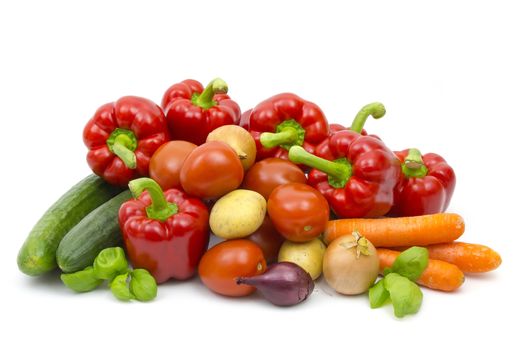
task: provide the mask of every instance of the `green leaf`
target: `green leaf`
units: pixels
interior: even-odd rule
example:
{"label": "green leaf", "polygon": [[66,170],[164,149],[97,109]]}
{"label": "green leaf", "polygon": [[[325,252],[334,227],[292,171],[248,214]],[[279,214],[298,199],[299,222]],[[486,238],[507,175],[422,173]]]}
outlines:
{"label": "green leaf", "polygon": [[384,279],[383,279],[379,281],[374,285],[374,286],[369,289],[369,297],[370,307],[374,309],[374,308],[378,308],[380,307],[387,301],[389,297],[389,293],[384,286]]}
{"label": "green leaf", "polygon": [[95,259],[93,266],[95,274],[99,279],[112,280],[115,276],[123,273],[128,271],[128,263],[125,256],[124,250],[120,247],[110,247],[102,250]]}
{"label": "green leaf", "polygon": [[110,286],[111,291],[116,298],[122,301],[128,301],[134,298],[132,294],[128,285],[128,281],[129,273],[125,273],[117,276],[111,281]]}
{"label": "green leaf", "polygon": [[417,281],[421,275],[428,265],[428,251],[426,248],[418,247],[411,247],[400,254],[396,259],[390,270],[387,272],[394,272],[409,279],[413,281]]}
{"label": "green leaf", "polygon": [[61,274],[60,278],[65,285],[72,290],[78,292],[87,292],[93,290],[99,286],[103,282],[95,276],[94,272],[93,267],[89,266],[83,270],[73,273],[65,274]]}
{"label": "green leaf", "polygon": [[157,285],[155,280],[147,270],[141,269],[134,269],[131,274],[130,289],[133,294],[137,300],[142,301],[149,301],[154,299],[157,295]]}
{"label": "green leaf", "polygon": [[409,279],[396,273],[390,273],[383,279],[385,288],[389,293],[394,309],[395,316],[400,318],[410,314],[414,314],[417,313],[421,305],[423,296],[419,287]]}

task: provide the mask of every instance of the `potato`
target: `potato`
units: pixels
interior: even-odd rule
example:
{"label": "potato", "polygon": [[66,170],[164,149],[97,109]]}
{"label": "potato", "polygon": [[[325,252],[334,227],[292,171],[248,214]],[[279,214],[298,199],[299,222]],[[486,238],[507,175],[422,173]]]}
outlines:
{"label": "potato", "polygon": [[214,205],[210,214],[210,228],[215,235],[222,238],[227,239],[243,238],[255,232],[262,224],[266,214],[266,201],[263,196],[254,191],[239,189],[231,192],[220,198]]}
{"label": "potato", "polygon": [[278,261],[281,262],[285,261],[297,264],[310,274],[311,278],[315,280],[321,275],[322,271],[323,256],[325,252],[326,247],[322,241],[318,238],[317,238],[307,242],[299,243],[289,241],[285,241],[282,245],[279,252]]}

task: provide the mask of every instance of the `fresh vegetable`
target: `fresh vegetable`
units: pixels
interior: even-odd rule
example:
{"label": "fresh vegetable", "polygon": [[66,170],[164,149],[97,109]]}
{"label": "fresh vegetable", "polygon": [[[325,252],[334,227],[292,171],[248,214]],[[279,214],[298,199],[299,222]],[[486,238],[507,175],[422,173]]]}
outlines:
{"label": "fresh vegetable", "polygon": [[136,269],[131,272],[131,278],[129,284],[129,288],[134,298],[140,301],[149,301],[154,299],[157,295],[157,286],[156,282],[154,278],[147,270],[141,269]]}
{"label": "fresh vegetable", "polygon": [[245,239],[238,239],[221,242],[210,249],[203,255],[199,265],[199,275],[204,285],[209,289],[216,293],[223,295],[236,297],[249,295],[255,291],[255,287],[247,285],[240,285],[236,283],[237,279],[241,277],[250,277],[262,274],[266,269],[266,262],[262,250],[254,243]]}
{"label": "fresh vegetable", "polygon": [[204,199],[208,199],[217,198],[239,187],[242,182],[244,174],[243,167],[236,152],[226,143],[218,141],[210,141],[198,147],[189,154],[182,167],[180,174],[180,181],[183,188],[188,194]]}
{"label": "fresh vegetable", "polygon": [[312,168],[309,174],[307,183],[321,192],[326,198],[335,214],[343,218],[366,217],[377,217],[386,214],[393,204],[394,198],[393,191],[399,176],[399,161],[391,151],[377,138],[359,135],[356,131],[344,130],[333,134],[323,143],[316,148],[317,157],[299,146],[290,147],[289,159],[295,163],[304,164]]}
{"label": "fresh vegetable", "polygon": [[255,232],[262,224],[266,214],[266,200],[259,193],[249,190],[239,189],[231,192],[220,198],[214,205],[211,211],[209,221],[212,232],[217,236],[226,239],[243,238]]}
{"label": "fresh vegetable", "polygon": [[279,186],[273,190],[268,200],[268,213],[275,227],[286,239],[296,242],[305,242],[313,239],[320,235],[324,230],[329,218],[329,207],[325,198],[315,189],[305,184],[297,183],[290,183]]}
{"label": "fresh vegetable", "polygon": [[108,247],[110,248],[103,249],[96,257],[93,264],[94,274],[98,279],[107,280],[112,280],[116,276],[120,274],[124,273],[128,271],[128,262],[126,258],[124,250],[120,247]]}
{"label": "fresh vegetable", "polygon": [[502,262],[501,257],[496,251],[484,245],[460,242],[451,242],[431,245],[427,246],[430,258],[447,262],[457,266],[459,269],[465,273],[481,273],[491,271],[497,268]]}
{"label": "fresh vegetable", "polygon": [[95,175],[90,175],[75,185],[61,197],[49,208],[32,229],[25,241],[18,254],[17,261],[20,271],[31,276],[41,275],[56,268],[56,251],[62,238],[90,212],[122,191],[121,189],[111,186]]}
{"label": "fresh vegetable", "polygon": [[290,183],[306,183],[306,178],[304,172],[296,165],[286,160],[278,158],[267,158],[254,164],[245,175],[243,184],[243,188],[255,191],[261,194],[267,200],[274,189],[280,185]]}
{"label": "fresh vegetable", "polygon": [[342,236],[330,243],[326,250],[323,260],[323,274],[326,281],[331,287],[339,293],[347,295],[354,295],[366,292],[375,281],[379,272],[379,261],[374,245],[355,231],[353,234]]}
{"label": "fresh vegetable", "polygon": [[186,141],[177,140],[168,142],[159,147],[152,156],[150,161],[149,168],[150,177],[158,183],[163,190],[174,188],[182,189],[180,182],[180,172],[183,164],[188,155],[197,147],[196,145]]}
{"label": "fresh vegetable", "polygon": [[252,234],[246,237],[246,239],[250,240],[258,245],[263,251],[266,262],[269,264],[277,262],[279,251],[284,241],[284,239],[280,233],[276,230],[268,215],[266,215],[264,220],[260,227]]}
{"label": "fresh vegetable", "polygon": [[369,293],[370,307],[375,308],[380,307],[389,299],[391,300],[396,317],[403,317],[407,315],[417,313],[421,305],[423,296],[421,290],[414,282],[418,280],[427,267],[429,262],[427,249],[420,247],[413,247],[404,251],[398,255],[390,268],[385,268],[383,272],[385,278],[377,282],[374,286],[369,289]]}
{"label": "fresh vegetable", "polygon": [[[429,259],[427,267],[416,282],[421,285],[429,288],[444,291],[453,291],[459,288],[464,283],[464,274],[458,267],[454,265],[441,260]],[[393,265],[400,253],[397,251],[381,248],[377,248],[377,253],[379,258],[381,271]]]}
{"label": "fresh vegetable", "polygon": [[83,132],[83,140],[88,149],[87,160],[88,164],[94,173],[102,177],[109,183],[120,186],[124,186],[133,178],[140,176],[148,176],[150,157],[161,145],[169,140],[165,116],[160,107],[151,101],[140,97],[127,96],[121,98],[115,102],[106,104],[100,107],[86,125]]}
{"label": "fresh vegetable", "polygon": [[323,270],[323,259],[326,249],[326,247],[320,239],[316,238],[310,241],[299,243],[289,241],[285,241],[282,245],[279,251],[278,262],[291,262],[296,264],[309,273],[313,280],[317,279],[321,274]]}
{"label": "fresh vegetable", "polygon": [[237,154],[242,164],[245,171],[246,171],[254,164],[256,155],[256,147],[255,142],[250,133],[243,128],[237,125],[224,125],[212,131],[207,137],[206,142],[213,141],[223,141],[232,147]]}
{"label": "fresh vegetable", "polygon": [[302,146],[309,151],[313,152],[316,145],[325,139],[328,135],[329,130],[326,118],[320,108],[313,103],[305,100],[294,94],[288,93],[283,93],[274,96],[260,103],[250,111],[249,126],[250,132],[256,142],[257,148],[257,160],[273,157],[287,159],[287,153],[291,146],[296,145]]}
{"label": "fresh vegetable", "polygon": [[328,244],[338,237],[356,231],[363,235],[377,247],[422,246],[431,244],[451,242],[455,240],[461,236],[465,229],[464,220],[460,215],[451,213],[439,213],[430,215],[412,217],[369,219],[341,219],[328,222],[324,235],[324,240]]}
{"label": "fresh vegetable", "polygon": [[122,244],[122,237],[118,221],[118,211],[122,203],[130,199],[131,195],[129,191],[124,191],[98,207],[90,213],[68,232],[61,241],[56,252],[56,260],[60,269],[64,272],[73,272],[78,271],[93,264],[95,258],[101,250]]}
{"label": "fresh vegetable", "polygon": [[329,129],[331,134],[343,130],[351,130],[359,133],[364,136],[369,136],[374,137],[380,139],[374,135],[369,135],[363,128],[366,121],[369,116],[371,116],[375,119],[379,119],[383,117],[386,113],[385,106],[381,103],[377,102],[373,102],[368,104],[361,108],[355,117],[351,126],[350,127],[346,127],[342,125],[333,123],[329,124]]}
{"label": "fresh vegetable", "polygon": [[226,94],[228,91],[228,86],[222,79],[216,78],[209,83],[205,88],[198,82],[194,80],[185,80],[170,87],[165,93],[162,100],[162,106],[165,111],[168,125],[171,135],[174,140],[185,140],[200,145],[204,143],[209,133],[220,126],[231,124],[238,124],[240,119],[240,109],[237,103],[232,100]]}
{"label": "fresh vegetable", "polygon": [[456,180],[454,171],[446,162],[442,157],[434,153],[429,153],[424,155],[418,150],[413,148],[398,152],[394,152],[401,162],[401,176],[394,193],[394,205],[388,214],[390,216],[414,216],[438,213],[443,212],[447,209],[454,191]]}
{"label": "fresh vegetable", "polygon": [[101,284],[103,280],[99,279],[95,276],[94,270],[92,266],[89,266],[84,269],[76,272],[68,274],[63,273],[60,277],[63,283],[70,289],[76,292],[87,292],[95,289]]}
{"label": "fresh vegetable", "polygon": [[141,178],[129,182],[130,191],[136,199],[124,203],[119,210],[119,222],[128,254],[133,267],[147,269],[159,284],[164,282],[171,278],[182,280],[188,279],[194,275],[200,259],[207,247],[209,238],[208,225],[209,214],[207,208],[199,199],[191,197],[178,189],[171,189],[164,192],[154,180],[147,178]]}
{"label": "fresh vegetable", "polygon": [[249,122],[252,109],[249,109],[244,112],[242,112],[239,123],[239,126],[243,127],[244,129],[249,131]]}
{"label": "fresh vegetable", "polygon": [[281,262],[272,265],[261,275],[249,277],[241,277],[237,279],[237,284],[253,286],[263,295],[265,299],[278,306],[290,306],[295,305],[305,300],[312,292],[314,288],[314,283],[309,274],[296,264],[288,262]]}
{"label": "fresh vegetable", "polygon": [[133,295],[130,289],[128,280],[130,275],[128,271],[114,278],[109,282],[109,286],[112,293],[118,300],[123,301],[128,301],[133,299]]}

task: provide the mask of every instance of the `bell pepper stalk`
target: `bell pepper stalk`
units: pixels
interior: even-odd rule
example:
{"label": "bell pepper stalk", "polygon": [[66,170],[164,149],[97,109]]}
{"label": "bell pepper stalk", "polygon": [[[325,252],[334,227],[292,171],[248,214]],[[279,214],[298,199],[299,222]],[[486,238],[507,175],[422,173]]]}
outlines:
{"label": "bell pepper stalk", "polygon": [[372,116],[375,119],[379,119],[383,117],[386,113],[385,107],[382,103],[378,102],[374,102],[368,104],[361,108],[359,112],[356,115],[350,127],[349,128],[339,124],[329,124],[331,134],[332,133],[343,130],[350,130],[354,131],[363,135],[368,135],[366,131],[363,129],[368,117]]}
{"label": "bell pepper stalk", "polygon": [[399,161],[391,151],[379,139],[368,136],[363,136],[353,131],[343,130],[331,135],[328,139],[326,147],[316,150],[317,155],[311,154],[299,146],[292,146],[289,152],[289,158],[292,162],[306,165],[312,168],[309,174],[307,183],[318,190],[324,195],[333,211],[337,216],[343,218],[376,217],[385,215],[390,209],[394,202],[394,188],[399,177],[400,169]]}
{"label": "bell pepper stalk", "polygon": [[413,148],[398,152],[394,152],[401,162],[401,175],[394,191],[394,205],[388,215],[391,216],[414,216],[432,214],[443,212],[447,209],[452,197],[454,191],[456,180],[454,170],[447,163],[444,158],[434,153],[428,153],[423,156],[418,149]]}
{"label": "bell pepper stalk", "polygon": [[130,181],[129,188],[135,198],[124,203],[119,210],[119,222],[128,256],[134,268],[142,268],[148,270],[159,284],[173,278],[179,280],[185,280],[192,277],[196,272],[201,257],[207,249],[209,238],[209,228],[208,224],[209,214],[208,209],[200,199],[192,197],[180,190],[170,189],[163,192],[160,186],[153,180],[149,178],[140,178]]}
{"label": "bell pepper stalk", "polygon": [[121,98],[115,102],[106,104],[100,107],[86,125],[83,132],[83,140],[88,149],[87,160],[88,164],[95,174],[103,178],[109,183],[119,186],[126,186],[130,180],[139,176],[147,176],[149,172],[149,164],[151,156],[161,145],[169,140],[169,136],[165,117],[160,107],[151,101],[140,97],[128,96]]}
{"label": "bell pepper stalk", "polygon": [[241,114],[239,105],[227,95],[228,90],[228,86],[224,80],[217,78],[209,83],[205,88],[197,81],[193,80],[185,80],[179,83],[172,85],[164,94],[161,105],[165,112],[169,129],[172,139],[177,140],[185,140],[193,143],[199,145],[205,142],[208,134],[215,129],[221,126],[231,124],[239,124]]}
{"label": "bell pepper stalk", "polygon": [[256,141],[257,151],[257,160],[273,157],[288,159],[288,150],[295,145],[301,146],[312,153],[317,144],[327,137],[329,132],[328,123],[322,111],[317,105],[291,93],[282,93],[269,98],[259,104],[251,110],[247,121],[242,123],[248,129]]}

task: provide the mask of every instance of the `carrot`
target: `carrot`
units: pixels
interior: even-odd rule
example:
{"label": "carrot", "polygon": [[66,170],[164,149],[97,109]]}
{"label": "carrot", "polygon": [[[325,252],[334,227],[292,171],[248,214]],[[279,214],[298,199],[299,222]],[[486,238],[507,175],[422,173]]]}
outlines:
{"label": "carrot", "polygon": [[[430,258],[445,261],[453,264],[459,267],[464,273],[481,273],[490,271],[496,269],[502,262],[501,256],[494,250],[484,245],[458,242],[436,244],[427,246]],[[394,248],[397,250],[405,250],[401,248]]]}
{"label": "carrot", "polygon": [[459,214],[445,213],[408,217],[369,219],[341,219],[329,221],[326,227],[324,235],[324,239],[327,244],[339,237],[357,231],[371,241],[374,246],[379,247],[414,246],[414,245],[423,246],[439,243],[451,242],[455,240],[463,234],[465,228],[463,219]]}
{"label": "carrot", "polygon": [[[429,259],[428,265],[427,267],[416,283],[432,289],[444,291],[453,291],[460,287],[464,281],[464,274],[458,267],[450,263],[441,260]],[[385,267],[391,267],[400,252],[382,248],[376,248],[380,263],[380,268],[381,274]]]}

